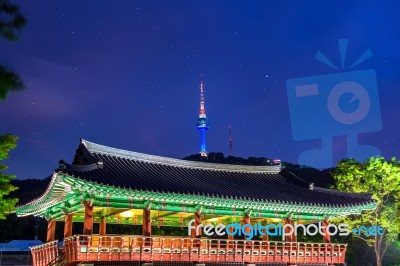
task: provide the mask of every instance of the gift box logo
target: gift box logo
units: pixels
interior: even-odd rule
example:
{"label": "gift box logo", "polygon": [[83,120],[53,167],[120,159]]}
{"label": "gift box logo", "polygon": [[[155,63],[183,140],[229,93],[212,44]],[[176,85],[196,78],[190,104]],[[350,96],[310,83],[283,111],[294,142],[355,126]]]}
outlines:
{"label": "gift box logo", "polygon": [[[321,149],[315,150],[307,150],[299,155],[299,164],[313,166],[319,168],[331,167],[333,163],[333,153],[332,140],[334,136],[347,136],[347,156],[361,160],[371,156],[379,155],[380,151],[376,147],[358,144],[358,134],[382,130],[382,125],[376,74],[375,70],[371,69],[352,71],[352,69],[372,56],[372,52],[368,48],[344,73],[347,46],[348,40],[342,39],[338,41],[343,72],[289,79],[286,84],[287,90],[293,139],[297,141],[317,139],[321,139]],[[319,50],[314,58],[338,71],[338,68]]]}

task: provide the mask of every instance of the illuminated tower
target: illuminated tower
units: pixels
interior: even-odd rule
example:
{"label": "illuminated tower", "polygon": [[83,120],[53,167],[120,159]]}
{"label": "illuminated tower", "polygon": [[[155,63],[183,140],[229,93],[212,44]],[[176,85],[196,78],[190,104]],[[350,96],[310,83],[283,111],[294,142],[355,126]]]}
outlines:
{"label": "illuminated tower", "polygon": [[204,103],[204,95],[203,80],[201,80],[200,87],[200,108],[198,120],[197,124],[197,128],[200,132],[201,141],[200,144],[200,154],[203,158],[208,156],[206,149],[206,130],[208,130],[208,122],[205,110]]}

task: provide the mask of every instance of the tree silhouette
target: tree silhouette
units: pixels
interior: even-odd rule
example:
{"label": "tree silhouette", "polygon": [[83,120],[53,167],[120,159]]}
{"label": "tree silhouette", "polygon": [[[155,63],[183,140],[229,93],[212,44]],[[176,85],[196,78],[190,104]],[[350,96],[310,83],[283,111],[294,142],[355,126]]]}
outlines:
{"label": "tree silhouette", "polygon": [[0,66],[0,99],[5,99],[7,96],[9,92],[16,91],[24,89],[24,85],[22,81],[18,75],[5,67],[1,65]]}
{"label": "tree silhouette", "polygon": [[[0,36],[4,37],[6,40],[11,41],[18,39],[20,30],[25,26],[26,20],[20,11],[18,6],[11,3],[7,0],[0,0]],[[3,171],[7,169],[6,165],[0,163],[0,219],[5,219],[7,214],[14,210],[16,204],[19,199],[9,198],[7,195],[18,188],[14,186],[9,182],[16,176],[4,174]],[[5,99],[10,91],[20,90],[24,88],[23,83],[19,76],[4,66],[0,65],[0,99]],[[16,147],[17,137],[10,134],[0,136],[0,161],[8,158],[8,152]]]}
{"label": "tree silhouette", "polygon": [[[9,182],[16,176],[4,174],[3,171],[7,169],[7,166],[3,164],[0,164],[0,219],[5,219],[6,217],[5,215],[14,210],[15,205],[19,199],[8,198],[7,195],[18,188],[14,186]],[[0,161],[8,158],[8,154],[10,150],[14,149],[16,145],[17,137],[8,134],[6,135],[0,136]]]}
{"label": "tree silhouette", "polygon": [[[7,0],[0,0],[0,36],[4,37],[7,41],[14,41],[19,39],[19,33],[21,29],[25,26],[27,21],[20,11],[19,7],[11,3]],[[5,99],[10,92],[24,89],[23,83],[18,74],[14,73],[6,67],[0,64],[0,99]]]}
{"label": "tree silhouette", "polygon": [[361,163],[354,159],[348,159],[340,161],[337,167],[333,172],[337,188],[342,191],[360,193],[366,193],[371,194],[377,205],[376,210],[366,211],[358,216],[349,216],[343,217],[343,221],[352,228],[359,228],[362,226],[378,228],[382,229],[376,233],[364,233],[359,235],[355,234],[354,236],[364,241],[375,249],[376,257],[376,265],[381,266],[384,258],[389,248],[400,244],[398,237],[400,233],[400,162],[393,158],[387,161],[382,157],[372,157]]}
{"label": "tree silhouette", "polygon": [[26,19],[21,13],[18,6],[10,3],[8,0],[0,0],[0,34],[5,38],[10,41],[17,40],[19,37],[18,33],[26,24]]}

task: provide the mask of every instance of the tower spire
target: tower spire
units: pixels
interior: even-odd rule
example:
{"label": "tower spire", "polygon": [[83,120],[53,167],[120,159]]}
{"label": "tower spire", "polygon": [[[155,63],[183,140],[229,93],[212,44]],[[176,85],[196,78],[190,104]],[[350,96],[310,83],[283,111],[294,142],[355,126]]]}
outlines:
{"label": "tower spire", "polygon": [[205,115],[205,109],[204,102],[205,104],[204,97],[204,84],[203,80],[201,80],[200,87],[200,110],[199,115]]}
{"label": "tower spire", "polygon": [[203,79],[201,79],[200,86],[200,108],[198,120],[197,124],[197,128],[200,132],[200,155],[203,157],[207,157],[208,155],[206,148],[206,130],[208,130],[208,121],[205,110],[204,91],[204,84]]}

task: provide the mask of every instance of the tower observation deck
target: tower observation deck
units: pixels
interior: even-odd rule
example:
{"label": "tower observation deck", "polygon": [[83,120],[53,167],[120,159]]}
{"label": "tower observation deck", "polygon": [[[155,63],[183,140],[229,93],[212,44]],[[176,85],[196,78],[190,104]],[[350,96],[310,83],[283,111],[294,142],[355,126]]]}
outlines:
{"label": "tower observation deck", "polygon": [[204,91],[204,84],[203,80],[201,80],[200,87],[200,108],[198,120],[197,125],[197,130],[199,130],[200,134],[200,155],[203,157],[207,157],[208,155],[206,147],[206,130],[208,130],[209,126],[208,121],[205,110]]}

